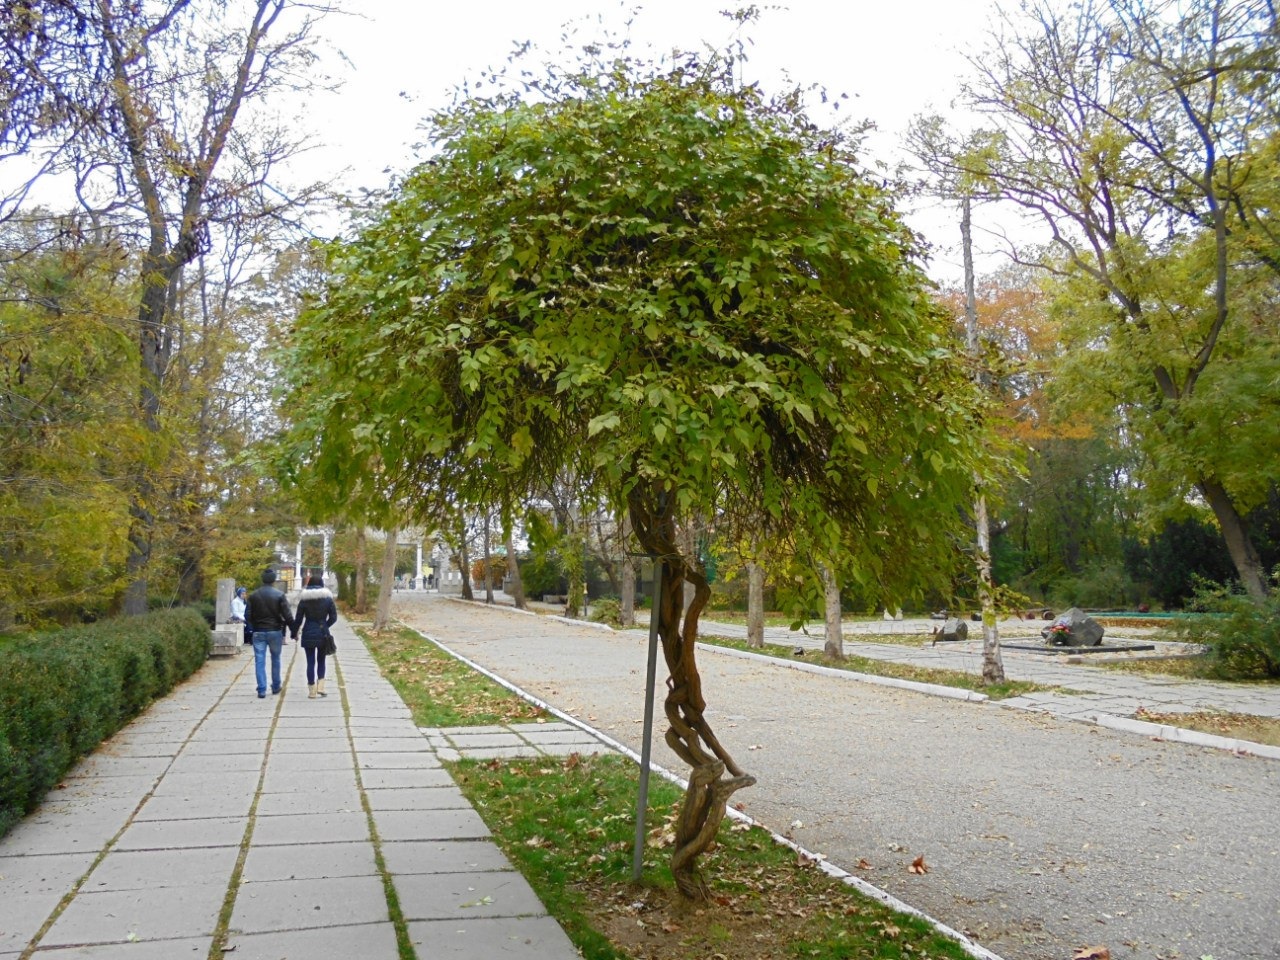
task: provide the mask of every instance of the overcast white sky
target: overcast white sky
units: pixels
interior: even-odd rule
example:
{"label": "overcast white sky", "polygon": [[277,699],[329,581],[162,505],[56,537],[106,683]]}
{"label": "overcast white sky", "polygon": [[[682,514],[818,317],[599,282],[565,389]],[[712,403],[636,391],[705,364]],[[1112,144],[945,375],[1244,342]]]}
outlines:
{"label": "overcast white sky", "polygon": [[[305,175],[351,188],[384,186],[388,169],[401,172],[411,166],[418,121],[433,108],[448,103],[450,89],[488,67],[500,68],[516,40],[534,40],[552,60],[569,62],[560,38],[564,23],[578,22],[577,41],[599,35],[590,23],[601,22],[618,30],[635,8],[632,39],[661,48],[701,48],[704,40],[720,46],[737,28],[718,13],[736,0],[646,0],[641,4],[601,0],[483,0],[446,4],[421,0],[367,0],[359,5],[364,15],[329,18],[323,32],[328,44],[344,53],[352,65],[336,71],[346,82],[339,94],[313,96],[300,119],[325,146],[310,154]],[[764,6],[760,21],[748,31],[754,42],[746,72],[776,90],[787,77],[798,83],[824,85],[832,94],[847,93],[840,114],[873,121],[880,130],[868,144],[868,158],[894,162],[892,151],[910,118],[921,111],[948,108],[965,65],[961,53],[980,50],[993,8],[991,0],[789,0],[785,5]],[[935,246],[934,276],[952,280],[958,271],[958,228],[951,212],[936,208],[916,213],[910,220]]]}

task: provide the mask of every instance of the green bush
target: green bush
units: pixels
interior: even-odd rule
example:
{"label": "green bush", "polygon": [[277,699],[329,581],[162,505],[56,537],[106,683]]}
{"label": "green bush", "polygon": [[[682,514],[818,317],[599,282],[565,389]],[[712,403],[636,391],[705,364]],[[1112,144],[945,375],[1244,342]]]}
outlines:
{"label": "green bush", "polygon": [[612,598],[601,598],[590,601],[589,606],[589,619],[593,622],[606,623],[615,627],[621,625],[621,606],[619,600]]}
{"label": "green bush", "polygon": [[1280,582],[1276,582],[1264,603],[1258,604],[1235,589],[1214,584],[1198,584],[1189,607],[1192,612],[1174,621],[1174,633],[1180,641],[1204,644],[1210,649],[1213,672],[1224,679],[1244,680],[1280,678]]}
{"label": "green bush", "polygon": [[209,629],[199,612],[188,608],[21,636],[0,648],[0,836],[30,811],[78,760],[204,663],[209,649]]}

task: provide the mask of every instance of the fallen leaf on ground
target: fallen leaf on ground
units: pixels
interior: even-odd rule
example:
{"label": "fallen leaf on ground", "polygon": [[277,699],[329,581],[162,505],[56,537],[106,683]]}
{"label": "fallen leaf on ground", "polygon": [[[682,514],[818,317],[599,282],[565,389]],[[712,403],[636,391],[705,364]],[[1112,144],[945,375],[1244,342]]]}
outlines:
{"label": "fallen leaf on ground", "polygon": [[920,875],[926,874],[930,871],[925,862],[922,854],[913,860],[908,869],[910,873]]}
{"label": "fallen leaf on ground", "polygon": [[864,858],[860,858],[856,865],[858,869],[866,870],[873,869],[872,864]]}
{"label": "fallen leaf on ground", "polygon": [[1111,960],[1111,954],[1108,948],[1104,946],[1091,946],[1079,949],[1072,957],[1072,960]]}

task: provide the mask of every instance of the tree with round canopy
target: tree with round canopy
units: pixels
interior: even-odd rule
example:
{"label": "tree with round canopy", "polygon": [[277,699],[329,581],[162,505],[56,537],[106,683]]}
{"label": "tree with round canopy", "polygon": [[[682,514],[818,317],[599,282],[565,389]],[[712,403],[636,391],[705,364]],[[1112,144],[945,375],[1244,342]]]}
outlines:
{"label": "tree with round canopy", "polygon": [[816,585],[823,566],[894,603],[947,583],[961,552],[974,475],[986,473],[981,400],[955,347],[950,317],[930,298],[916,240],[892,211],[890,195],[859,170],[849,138],[811,124],[797,95],[773,100],[735,81],[732,59],[684,57],[663,68],[642,68],[625,58],[539,86],[536,103],[514,94],[465,99],[430,120],[435,155],[409,174],[355,238],[331,247],[332,283],[296,326],[289,377],[295,421],[280,451],[301,482],[339,503],[367,484],[368,464],[378,463],[379,486],[430,517],[448,502],[481,505],[526,501],[562,471],[628,517],[641,548],[659,561],[662,601],[656,614],[667,670],[666,743],[692,770],[671,860],[676,884],[689,897],[706,893],[695,859],[712,842],[732,792],[753,782],[708,725],[694,642],[711,591],[697,557],[678,534],[685,521],[710,518],[721,533],[790,546],[770,564],[791,586]]}

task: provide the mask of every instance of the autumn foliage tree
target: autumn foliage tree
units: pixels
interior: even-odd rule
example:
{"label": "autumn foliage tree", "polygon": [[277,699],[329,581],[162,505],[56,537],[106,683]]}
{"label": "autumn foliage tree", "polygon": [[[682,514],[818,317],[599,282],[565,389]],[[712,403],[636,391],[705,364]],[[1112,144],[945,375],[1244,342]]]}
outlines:
{"label": "autumn foliage tree", "polygon": [[170,383],[175,357],[189,332],[178,304],[191,265],[213,249],[213,236],[250,221],[271,226],[287,218],[295,203],[271,184],[277,165],[296,150],[296,143],[261,113],[251,125],[242,116],[281,91],[309,85],[311,28],[325,6],[277,0],[175,0],[117,4],[92,0],[31,0],[0,5],[0,158],[26,176],[5,181],[0,218],[23,208],[33,185],[42,180],[64,186],[77,207],[100,225],[115,225],[120,241],[132,251],[131,330],[136,360],[135,419],[142,428],[129,474],[130,520],[124,610],[134,614],[147,610],[147,585],[162,504],[190,492],[168,481],[171,436],[166,433],[166,402],[185,385]]}
{"label": "autumn foliage tree", "polygon": [[1052,235],[1053,255],[1045,264],[1060,276],[1058,309],[1068,347],[1062,371],[1075,387],[1081,409],[1115,411],[1143,453],[1141,477],[1152,502],[1198,499],[1213,511],[1242,585],[1261,604],[1270,586],[1246,517],[1280,480],[1274,453],[1280,442],[1280,390],[1276,389],[1280,347],[1272,310],[1280,283],[1280,231],[1275,227],[1278,35],[1276,6],[1266,0],[1194,0],[1188,3],[1095,0],[1070,5],[1034,0],[1006,17],[988,49],[972,59],[973,77],[962,100],[983,118],[985,126],[957,147],[934,119],[919,124],[916,141],[939,169],[982,196],[1014,201],[1042,220]]}
{"label": "autumn foliage tree", "polygon": [[332,283],[295,330],[291,408],[299,414],[282,452],[328,490],[356,489],[374,450],[381,456],[381,482],[415,505],[449,497],[480,508],[496,502],[527,502],[570,468],[586,495],[626,513],[641,549],[660,559],[659,632],[667,670],[666,743],[692,770],[671,860],[676,884],[689,897],[706,892],[695,863],[714,837],[731,794],[754,781],[711,729],[695,653],[699,621],[711,591],[681,529],[710,516],[726,538],[756,532],[795,543],[802,560],[786,573],[812,579],[820,565],[895,601],[944,580],[950,573],[975,470],[982,471],[977,392],[954,355],[948,317],[931,300],[916,258],[917,242],[896,217],[888,195],[860,172],[850,141],[809,121],[797,97],[772,98],[736,82],[732,60],[686,56],[654,69],[621,57],[538,82],[536,93],[469,98],[430,119],[434,155],[406,178],[371,225],[331,250]]}

